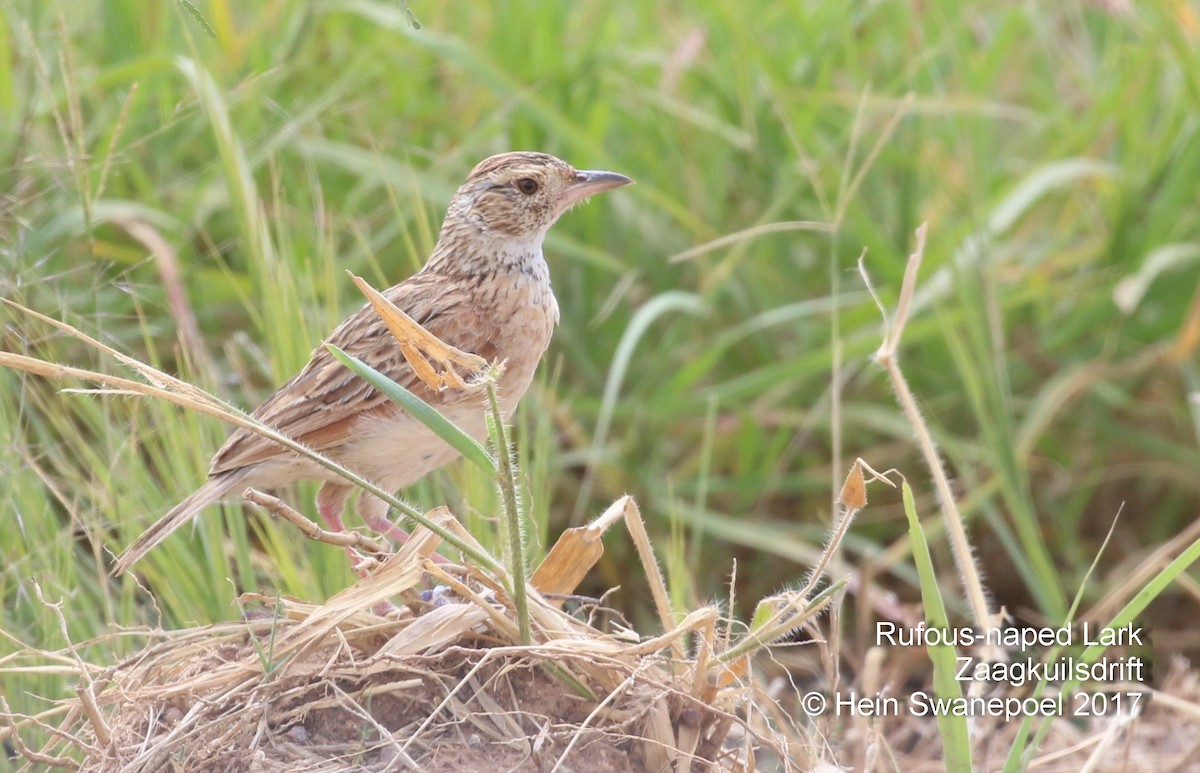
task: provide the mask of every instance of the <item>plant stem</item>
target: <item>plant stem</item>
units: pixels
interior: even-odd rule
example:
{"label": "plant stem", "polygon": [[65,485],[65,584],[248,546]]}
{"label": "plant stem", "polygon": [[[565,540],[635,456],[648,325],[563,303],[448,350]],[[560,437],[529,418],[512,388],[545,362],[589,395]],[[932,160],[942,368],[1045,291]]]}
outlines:
{"label": "plant stem", "polygon": [[494,380],[489,380],[486,385],[489,408],[489,432],[495,446],[495,457],[497,464],[497,480],[501,497],[502,511],[501,524],[511,586],[509,590],[513,598],[522,644],[532,644],[526,582],[526,561],[524,515],[518,490],[517,471],[499,403]]}

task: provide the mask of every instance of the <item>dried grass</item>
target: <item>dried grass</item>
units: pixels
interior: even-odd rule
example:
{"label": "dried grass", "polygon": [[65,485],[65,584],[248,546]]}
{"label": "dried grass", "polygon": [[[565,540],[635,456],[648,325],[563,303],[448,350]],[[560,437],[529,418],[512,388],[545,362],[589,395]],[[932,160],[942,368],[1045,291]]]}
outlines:
{"label": "dried grass", "polygon": [[[215,770],[731,770],[752,770],[755,746],[786,759],[786,743],[755,730],[743,719],[751,693],[748,683],[708,658],[681,657],[682,651],[711,652],[713,640],[684,648],[681,641],[692,631],[700,638],[714,630],[715,609],[698,609],[665,634],[651,639],[625,631],[613,633],[579,619],[531,588],[532,626],[537,644],[520,647],[514,610],[499,581],[478,569],[433,562],[428,557],[439,541],[431,532],[419,528],[403,548],[383,561],[376,571],[322,605],[250,595],[241,597],[243,621],[150,635],[153,642],[128,660],[106,669],[79,663],[80,696],[59,706],[51,740],[42,750],[19,748],[31,763],[104,771]],[[638,515],[631,499],[623,498],[597,521],[609,524]],[[566,534],[560,548],[570,555],[599,535],[585,529]],[[557,564],[578,571],[559,559],[548,559],[541,576],[546,585],[560,591],[569,581],[552,569]],[[50,726],[51,718],[9,717],[11,727]],[[454,520],[445,511],[431,515],[449,526]]]}
{"label": "dried grass", "polygon": [[[12,741],[30,770],[60,767],[91,771],[342,771],[658,771],[843,770],[832,759],[860,770],[946,770],[937,725],[932,718],[801,717],[799,693],[832,682],[827,662],[844,658],[819,640],[816,647],[776,650],[777,659],[750,670],[749,655],[735,655],[753,635],[735,643],[714,607],[700,607],[656,637],[592,623],[560,602],[599,555],[599,536],[611,524],[639,525],[637,506],[626,496],[589,526],[567,532],[535,574],[529,596],[534,645],[521,646],[514,607],[498,579],[480,569],[430,561],[439,538],[423,528],[368,576],[323,604],[249,594],[242,595],[243,620],[184,630],[143,632],[148,644],[134,656],[108,667],[85,663],[71,651],[25,653],[45,668],[73,674],[79,681],[77,695],[36,717],[15,715],[0,701],[0,736]],[[1043,771],[1196,771],[1200,762],[1200,680],[1185,661],[1177,661],[1157,692],[1139,684],[1127,687],[1153,694],[1144,711],[1086,720],[1055,719],[1028,769]],[[926,678],[920,650],[874,648],[858,673],[839,690],[898,695]],[[1015,739],[1016,723],[975,721],[971,756],[978,770],[999,770]],[[34,729],[51,739],[39,750],[20,743]],[[428,514],[442,526],[455,529],[452,515],[442,510]],[[774,612],[787,605],[782,596],[763,607]]]}

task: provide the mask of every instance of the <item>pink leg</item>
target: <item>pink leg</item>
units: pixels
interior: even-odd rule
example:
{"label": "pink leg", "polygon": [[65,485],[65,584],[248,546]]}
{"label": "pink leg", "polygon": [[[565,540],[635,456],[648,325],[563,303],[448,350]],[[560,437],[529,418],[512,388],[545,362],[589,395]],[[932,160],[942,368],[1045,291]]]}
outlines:
{"label": "pink leg", "polygon": [[[358,510],[365,523],[373,530],[402,544],[407,540],[409,535],[403,530],[391,523],[387,517],[388,503],[364,492],[359,495],[358,504]],[[383,601],[376,604],[372,609],[375,614],[386,617],[401,608],[389,601]]]}
{"label": "pink leg", "polygon": [[325,483],[320,489],[316,497],[316,503],[319,514],[331,531],[338,532],[344,532],[345,528],[342,518],[348,496],[351,492],[351,488],[347,486]]}
{"label": "pink leg", "polygon": [[[326,483],[320,489],[316,497],[316,502],[319,515],[330,530],[338,533],[346,531],[342,517],[348,496],[352,492],[352,487]],[[366,576],[367,572],[363,569],[358,568],[362,558],[352,547],[346,546],[345,551],[350,560],[351,566],[361,578]]]}
{"label": "pink leg", "polygon": [[[410,535],[387,518],[388,506],[385,502],[371,495],[365,493],[360,495],[358,503],[358,510],[365,523],[379,534],[384,535],[401,545],[406,543]],[[447,560],[436,552],[431,555],[432,560],[437,563],[443,563]]]}
{"label": "pink leg", "polygon": [[358,503],[358,510],[365,523],[376,532],[392,539],[401,544],[407,541],[409,534],[391,522],[387,516],[389,506],[386,502],[364,492],[360,495]]}

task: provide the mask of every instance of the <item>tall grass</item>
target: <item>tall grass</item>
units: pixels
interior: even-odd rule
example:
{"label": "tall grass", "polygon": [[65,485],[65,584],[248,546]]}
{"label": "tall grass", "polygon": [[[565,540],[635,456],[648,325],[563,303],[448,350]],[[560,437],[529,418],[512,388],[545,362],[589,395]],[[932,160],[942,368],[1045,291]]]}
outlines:
{"label": "tall grass", "polygon": [[[531,147],[633,176],[639,185],[567,214],[547,241],[563,321],[515,431],[539,541],[629,491],[672,550],[672,590],[695,599],[718,595],[736,555],[740,598],[755,600],[804,574],[832,519],[831,491],[854,456],[908,473],[920,512],[936,512],[910,433],[870,356],[879,342],[879,318],[851,269],[864,247],[884,300],[894,300],[914,227],[931,222],[923,279],[902,349],[906,373],[952,474],[992,593],[1025,620],[1061,620],[1119,503],[1126,504],[1120,535],[1084,595],[1103,596],[1123,561],[1135,561],[1195,518],[1200,497],[1200,417],[1195,324],[1200,272],[1200,122],[1200,27],[1188,3],[1142,4],[1125,14],[1091,3],[815,3],[787,2],[599,3],[195,2],[215,38],[179,2],[14,0],[0,6],[0,295],[85,328],[108,343],[251,406],[294,371],[337,320],[361,303],[343,268],[384,287],[416,270],[432,247],[447,198],[475,161],[496,151]],[[50,646],[61,636],[33,589],[65,603],[75,642],[112,626],[234,617],[231,581],[309,598],[325,597],[351,580],[341,554],[228,506],[167,543],[139,567],[159,606],[132,581],[106,577],[107,557],[201,482],[225,429],[162,404],[56,393],[56,386],[0,371],[0,492],[3,496],[0,630]],[[864,511],[847,541],[848,558],[885,556],[901,595],[918,598],[902,508],[897,497]],[[404,493],[421,506],[447,503],[477,531],[488,531],[498,507],[489,476],[459,464]],[[2,347],[83,366],[119,367],[0,307]],[[613,543],[593,586],[621,585],[631,548]],[[4,688],[13,703],[59,690],[52,676]],[[182,278],[137,235],[138,224],[175,251]],[[1113,295],[1124,279],[1141,276],[1145,290],[1119,309]],[[937,565],[951,564],[937,524],[927,530]],[[190,313],[201,331],[198,345],[181,336]],[[616,597],[637,617],[654,614],[636,599]],[[313,490],[303,486],[289,500],[307,506]],[[1183,617],[1162,617],[1166,637]]]}

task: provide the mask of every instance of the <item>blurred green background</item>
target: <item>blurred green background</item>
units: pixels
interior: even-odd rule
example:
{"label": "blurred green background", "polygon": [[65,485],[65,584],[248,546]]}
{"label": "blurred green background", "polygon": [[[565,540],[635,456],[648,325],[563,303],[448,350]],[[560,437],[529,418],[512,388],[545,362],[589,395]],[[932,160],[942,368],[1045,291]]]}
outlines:
{"label": "blurred green background", "polygon": [[[680,606],[725,596],[737,561],[737,612],[804,576],[832,521],[832,496],[854,457],[905,473],[921,497],[920,511],[937,524],[937,500],[884,374],[872,361],[882,322],[855,269],[860,252],[885,303],[893,306],[916,226],[929,221],[929,244],[901,362],[952,473],[993,600],[1026,622],[1060,621],[1119,509],[1114,538],[1083,591],[1084,606],[1120,597],[1120,585],[1200,513],[1200,19],[1195,2],[819,2],[756,0],[637,3],[213,0],[12,0],[0,3],[0,295],[75,325],[100,339],[250,408],[302,365],[324,334],[361,302],[345,268],[384,288],[416,270],[430,251],[451,193],[478,159],[502,150],[538,149],[639,182],[565,215],[546,243],[563,323],[515,424],[541,546],[628,491],[639,501]],[[63,385],[0,370],[0,628],[24,643],[61,648],[64,632],[37,596],[63,601],[70,638],[81,643],[118,625],[191,623],[233,617],[239,590],[280,591],[317,601],[353,581],[342,554],[234,507],[213,510],[138,567],[156,602],[130,578],[108,579],[109,556],[199,484],[226,428],[153,401],[57,393]],[[849,538],[843,566],[911,601],[917,597],[898,494],[877,486]],[[489,532],[495,497],[490,480],[458,464],[405,493],[423,508],[447,502],[477,533]],[[0,348],[127,375],[118,364],[10,308],[0,309]],[[1158,601],[1150,625],[1158,651],[1198,650],[1196,576]],[[641,622],[646,599],[628,539],[615,532],[586,592],[622,585],[613,602]],[[60,688],[52,674],[4,687],[13,708],[33,711]],[[934,528],[948,592],[959,593],[944,537]],[[311,514],[311,486],[286,495]],[[111,663],[109,640],[93,658]]]}

